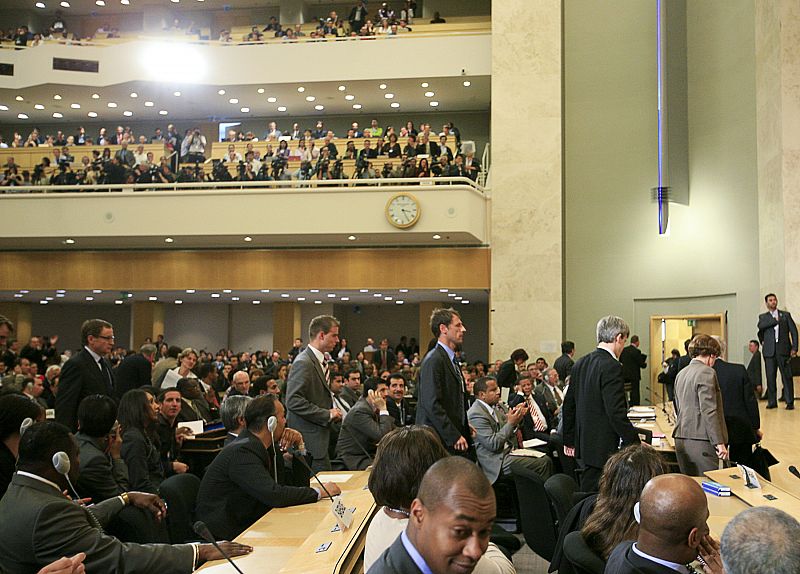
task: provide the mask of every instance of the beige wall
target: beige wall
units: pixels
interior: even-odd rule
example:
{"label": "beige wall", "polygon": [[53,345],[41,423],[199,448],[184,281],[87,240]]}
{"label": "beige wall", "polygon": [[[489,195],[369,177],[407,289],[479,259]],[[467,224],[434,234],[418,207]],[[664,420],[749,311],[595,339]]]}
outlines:
{"label": "beige wall", "polygon": [[[759,277],[758,188],[756,163],[755,30],[753,1],[741,0],[727,2],[693,1],[687,3],[688,90],[689,102],[689,206],[672,205],[670,237],[658,237],[655,205],[650,202],[649,193],[657,178],[656,125],[655,2],[594,2],[590,0],[572,0],[565,4],[566,335],[577,342],[579,356],[594,347],[594,327],[599,317],[611,313],[623,316],[633,326],[647,323],[635,314],[654,307],[670,313],[701,312],[684,301],[707,296],[708,313],[730,311],[729,338],[732,357],[741,357],[741,348],[755,333],[756,315],[760,306]],[[648,333],[640,332],[643,343],[649,341]]]}

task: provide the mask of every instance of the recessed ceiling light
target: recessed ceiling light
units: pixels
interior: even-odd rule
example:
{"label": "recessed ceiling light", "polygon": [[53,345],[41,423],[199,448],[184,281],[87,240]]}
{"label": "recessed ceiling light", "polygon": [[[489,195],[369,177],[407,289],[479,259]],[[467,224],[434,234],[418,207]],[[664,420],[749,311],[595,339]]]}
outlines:
{"label": "recessed ceiling light", "polygon": [[358,238],[354,235],[350,235],[349,237],[348,235],[348,240],[353,241],[354,241]]}
{"label": "recessed ceiling light", "polygon": [[268,289],[261,289],[261,293],[268,293],[271,291]]}
{"label": "recessed ceiling light", "polygon": [[436,94],[432,91],[428,91],[423,94],[427,97],[432,97]]}
{"label": "recessed ceiling light", "polygon": [[230,289],[225,289],[224,288],[223,293],[229,294],[232,293],[232,290]]}
{"label": "recessed ceiling light", "polygon": [[386,93],[385,95],[384,93],[384,98],[387,99],[392,99],[394,98],[394,94],[392,93]]}
{"label": "recessed ceiling light", "polygon": [[0,105],[0,111],[8,111],[8,106],[4,105]]}
{"label": "recessed ceiling light", "polygon": [[305,91],[305,88],[301,86],[302,87],[298,87],[297,90],[300,94],[301,93]]}
{"label": "recessed ceiling light", "polygon": [[385,302],[386,301],[390,301],[393,300],[393,297],[389,296],[388,296],[384,297]]}
{"label": "recessed ceiling light", "polygon": [[61,95],[57,94],[56,93],[53,97],[54,100],[60,100],[62,99]]}
{"label": "recessed ceiling light", "polygon": [[257,91],[257,93],[262,94],[266,93],[264,88],[259,88]]}
{"label": "recessed ceiling light", "polygon": [[35,103],[34,108],[38,110],[43,110],[45,109],[44,105],[40,104],[36,104]]}
{"label": "recessed ceiling light", "polygon": [[421,87],[423,88],[427,88],[429,87],[429,83],[427,82],[423,82],[422,84],[421,82]]}
{"label": "recessed ceiling light", "polygon": [[117,104],[114,102],[108,102],[107,105],[108,108],[117,108]]}
{"label": "recessed ceiling light", "polygon": [[464,81],[463,84],[464,87],[468,87],[471,86],[471,82],[469,81]]}
{"label": "recessed ceiling light", "polygon": [[328,293],[327,296],[329,298],[335,298],[336,296],[336,294],[334,293]]}
{"label": "recessed ceiling light", "polygon": [[273,97],[268,97],[267,100],[270,103],[275,103],[277,100],[277,98]]}
{"label": "recessed ceiling light", "polygon": [[164,241],[166,243],[173,243],[174,241],[175,240],[171,237],[166,237]]}
{"label": "recessed ceiling light", "polygon": [[277,109],[277,111],[282,112],[286,112],[287,108],[284,106],[279,106]]}
{"label": "recessed ceiling light", "polygon": [[81,107],[82,106],[78,103],[73,103],[69,106],[73,109],[80,109]]}
{"label": "recessed ceiling light", "polygon": [[130,95],[131,98],[138,98],[138,93],[134,92],[131,92]]}
{"label": "recessed ceiling light", "polygon": [[158,300],[157,296],[149,296],[148,299],[150,301],[156,301]]}
{"label": "recessed ceiling light", "polygon": [[117,305],[121,305],[123,304],[123,300],[115,300],[115,304]]}
{"label": "recessed ceiling light", "polygon": [[103,7],[106,5],[104,0],[96,0],[95,3],[98,6]]}
{"label": "recessed ceiling light", "polygon": [[259,300],[254,300],[252,303],[252,304],[257,305],[261,304],[261,301]]}
{"label": "recessed ceiling light", "polygon": [[159,113],[159,115],[166,116],[164,115],[168,115],[168,111],[166,110],[160,110]]}
{"label": "recessed ceiling light", "polygon": [[230,104],[238,104],[239,102],[238,98],[230,98],[229,101]]}
{"label": "recessed ceiling light", "polygon": [[252,237],[248,236],[247,236],[242,239],[246,242],[250,242],[252,241]]}
{"label": "recessed ceiling light", "polygon": [[315,101],[315,96],[306,96],[306,101],[311,102]]}
{"label": "recessed ceiling light", "polygon": [[120,3],[123,5],[128,5],[130,4],[130,0],[120,0]]}
{"label": "recessed ceiling light", "polygon": [[226,91],[224,89],[220,89],[219,91],[218,89],[218,95],[225,95]]}
{"label": "recessed ceiling light", "polygon": [[460,296],[456,296],[455,298],[454,296],[454,300],[459,301],[463,299],[464,298]]}
{"label": "recessed ceiling light", "polygon": [[464,304],[468,304],[471,302],[468,300],[462,300],[461,303]]}
{"label": "recessed ceiling light", "polygon": [[44,299],[47,301],[53,301],[54,299],[55,298],[49,296]]}
{"label": "recessed ceiling light", "polygon": [[400,106],[401,105],[397,102],[392,102],[390,105],[390,107],[395,108],[399,108]]}
{"label": "recessed ceiling light", "polygon": [[29,294],[30,291],[28,290],[23,290],[25,289],[18,291],[23,294]]}
{"label": "recessed ceiling light", "polygon": [[86,296],[85,299],[87,301],[93,301],[94,299],[94,297],[90,296]]}
{"label": "recessed ceiling light", "polygon": [[250,112],[250,108],[248,107],[243,107],[241,108],[240,109],[241,113],[248,113]]}
{"label": "recessed ceiling light", "polygon": [[432,107],[437,107],[439,104],[439,102],[437,101],[432,101],[428,103]]}
{"label": "recessed ceiling light", "polygon": [[456,297],[457,295],[457,293],[448,293],[448,297]]}
{"label": "recessed ceiling light", "polygon": [[348,301],[351,299],[348,297],[341,297],[340,301]]}
{"label": "recessed ceiling light", "polygon": [[315,300],[314,303],[317,304],[322,304],[322,301],[320,300]]}
{"label": "recessed ceiling light", "polygon": [[70,3],[65,0],[60,2],[60,6],[64,8],[70,8]]}
{"label": "recessed ceiling light", "polygon": [[306,298],[304,297],[298,297],[297,300],[298,302],[302,302],[306,300]]}
{"label": "recessed ceiling light", "polygon": [[24,99],[21,95],[17,95],[15,98],[16,101],[23,101]]}
{"label": "recessed ceiling light", "polygon": [[351,94],[347,94],[345,97],[346,100],[351,101],[355,99],[355,96]]}
{"label": "recessed ceiling light", "polygon": [[56,290],[57,295],[58,294],[63,294],[67,292],[64,290],[58,289],[60,290]]}
{"label": "recessed ceiling light", "polygon": [[387,86],[386,84],[380,84],[379,87],[379,89],[384,90],[388,87]]}
{"label": "recessed ceiling light", "polygon": [[218,293],[211,293],[211,297],[214,298],[220,298],[221,295]]}
{"label": "recessed ceiling light", "polygon": [[194,289],[186,289],[186,293],[189,294],[193,294],[197,291]]}
{"label": "recessed ceiling light", "polygon": [[312,293],[319,293],[319,289],[310,289],[309,291]]}
{"label": "recessed ceiling light", "polygon": [[450,290],[446,288],[442,288],[438,290],[440,291],[438,292],[443,293],[448,293],[449,291]]}
{"label": "recessed ceiling light", "polygon": [[339,85],[341,86],[338,86],[338,91],[345,91],[346,89],[347,88],[343,85]]}
{"label": "recessed ceiling light", "polygon": [[173,302],[178,305],[179,305],[183,303],[183,301],[179,299],[177,299]]}
{"label": "recessed ceiling light", "polygon": [[383,295],[380,293],[376,293],[372,295],[374,296],[373,297],[377,298],[381,298]]}
{"label": "recessed ceiling light", "polygon": [[144,106],[147,107],[153,107],[154,105],[155,104],[151,101],[145,101]]}
{"label": "recessed ceiling light", "polygon": [[240,299],[240,297],[236,296],[231,297],[231,300],[234,301],[239,301]]}
{"label": "recessed ceiling light", "polygon": [[353,109],[359,110],[357,109],[362,109],[362,105],[360,104],[353,104]]}
{"label": "recessed ceiling light", "polygon": [[181,96],[181,92],[180,91],[176,91],[172,94],[176,97],[180,97]]}
{"label": "recessed ceiling light", "polygon": [[95,294],[101,294],[102,292],[102,290],[98,289],[94,289],[91,291]]}
{"label": "recessed ceiling light", "polygon": [[65,296],[65,294],[63,293],[57,293],[56,296],[58,298],[64,298]]}
{"label": "recessed ceiling light", "polygon": [[87,116],[90,117],[94,118],[98,116],[97,112],[91,111],[87,113]]}
{"label": "recessed ceiling light", "polygon": [[19,118],[17,119],[28,119],[28,117],[27,115],[23,113],[19,113],[17,117]]}
{"label": "recessed ceiling light", "polygon": [[396,299],[395,304],[401,305],[404,304],[404,301],[402,300],[397,300]]}
{"label": "recessed ceiling light", "polygon": [[44,305],[48,304],[48,301],[46,300],[40,300],[39,303]]}
{"label": "recessed ceiling light", "polygon": [[290,297],[289,293],[281,293],[281,295],[279,295],[283,298],[287,298]]}
{"label": "recessed ceiling light", "polygon": [[317,111],[321,111],[324,110],[324,106],[322,105],[316,105],[315,108]]}
{"label": "recessed ceiling light", "polygon": [[70,244],[75,244],[75,240],[70,238],[68,238],[63,241],[64,244],[72,245]]}
{"label": "recessed ceiling light", "polygon": [[127,117],[131,117],[133,114],[133,112],[128,110],[124,111],[123,110],[123,115]]}
{"label": "recessed ceiling light", "polygon": [[399,289],[399,292],[402,293],[406,293],[410,290],[406,289]]}
{"label": "recessed ceiling light", "polygon": [[367,293],[370,291],[367,289],[360,289],[359,292],[363,293]]}
{"label": "recessed ceiling light", "polygon": [[41,2],[36,2],[35,5],[35,7],[42,9],[46,8],[46,7],[45,3]]}
{"label": "recessed ceiling light", "polygon": [[435,240],[439,240],[441,239],[441,235],[437,234],[435,234],[431,237]]}

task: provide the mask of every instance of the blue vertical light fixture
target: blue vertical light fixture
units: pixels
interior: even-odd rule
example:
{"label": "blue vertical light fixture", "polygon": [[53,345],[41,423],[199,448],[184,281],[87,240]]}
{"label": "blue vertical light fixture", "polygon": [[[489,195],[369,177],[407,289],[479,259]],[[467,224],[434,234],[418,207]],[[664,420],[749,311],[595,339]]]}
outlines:
{"label": "blue vertical light fixture", "polygon": [[657,186],[651,190],[657,204],[658,218],[658,235],[666,235],[669,227],[669,187],[664,183],[665,164],[667,160],[667,145],[665,136],[666,120],[666,100],[665,96],[666,82],[666,75],[665,58],[666,54],[665,31],[666,21],[663,0],[656,0],[657,45],[656,49],[657,59],[657,145],[658,177]]}

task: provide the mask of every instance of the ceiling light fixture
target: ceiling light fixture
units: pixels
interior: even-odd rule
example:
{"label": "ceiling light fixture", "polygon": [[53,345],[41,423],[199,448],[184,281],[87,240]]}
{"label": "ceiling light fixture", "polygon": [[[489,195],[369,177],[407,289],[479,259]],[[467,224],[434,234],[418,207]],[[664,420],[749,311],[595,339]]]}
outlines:
{"label": "ceiling light fixture", "polygon": [[130,95],[131,98],[138,98],[138,93],[134,92],[131,92]]}
{"label": "ceiling light fixture", "polygon": [[[240,297],[236,296],[231,297],[231,300],[234,301],[239,301],[240,299]],[[203,0],[198,0],[201,1]]]}
{"label": "ceiling light fixture", "polygon": [[281,293],[281,295],[279,295],[283,298],[287,298],[290,297],[289,293]]}
{"label": "ceiling light fixture", "polygon": [[252,241],[252,237],[248,236],[246,236],[242,239],[246,242],[250,242]]}
{"label": "ceiling light fixture", "polygon": [[186,289],[186,293],[189,294],[193,294],[197,291],[194,289]]}
{"label": "ceiling light fixture", "polygon": [[341,297],[340,301],[345,301],[345,302],[350,300],[350,298],[348,297]]}
{"label": "ceiling light fixture", "polygon": [[268,289],[261,289],[261,293],[268,293],[271,291]]}
{"label": "ceiling light fixture", "polygon": [[397,300],[396,299],[395,304],[401,305],[404,304],[404,301],[402,300]]}
{"label": "ceiling light fixture", "polygon": [[395,108],[399,108],[400,106],[401,105],[397,102],[392,102],[390,105],[390,107]]}
{"label": "ceiling light fixture", "polygon": [[328,293],[327,296],[329,298],[335,298],[336,296],[336,294],[334,293]]}
{"label": "ceiling light fixture", "polygon": [[422,84],[421,82],[421,87],[423,88],[427,88],[429,87],[429,83],[427,82],[423,82]]}
{"label": "ceiling light fixture", "polygon": [[214,298],[220,298],[221,295],[218,293],[211,293],[211,297]]}
{"label": "ceiling light fixture", "polygon": [[226,93],[227,92],[223,89],[221,89],[217,91],[218,95],[225,95]]}
{"label": "ceiling light fixture", "polygon": [[60,100],[62,99],[61,95],[57,94],[56,93],[53,97],[54,100]]}
{"label": "ceiling light fixture", "polygon": [[383,295],[380,293],[376,293],[372,295],[374,296],[373,297],[377,298],[381,298]]}
{"label": "ceiling light fixture", "polygon": [[87,116],[92,118],[96,118],[98,116],[97,112],[91,111],[87,113]]}
{"label": "ceiling light fixture", "polygon": [[463,84],[464,87],[468,87],[471,86],[471,82],[469,81],[464,81]]}
{"label": "ceiling light fixture", "polygon": [[392,99],[394,98],[394,94],[392,93],[386,93],[385,95],[384,93],[384,98],[387,99]]}
{"label": "ceiling light fixture", "polygon": [[133,114],[133,112],[128,110],[124,111],[123,110],[123,115],[127,117],[131,117]]}
{"label": "ceiling light fixture", "polygon": [[46,8],[46,7],[45,3],[41,2],[36,2],[35,5],[35,7],[42,9]]}
{"label": "ceiling light fixture", "polygon": [[380,84],[379,87],[379,89],[384,90],[388,87],[387,86],[386,84]]}
{"label": "ceiling light fixture", "polygon": [[468,304],[471,302],[468,300],[462,300],[461,303],[464,304]]}
{"label": "ceiling light fixture", "polygon": [[130,0],[120,0],[120,3],[123,5],[128,5],[130,4]]}
{"label": "ceiling light fixture", "polygon": [[370,291],[367,289],[360,289],[359,292],[362,293],[367,293]]}
{"label": "ceiling light fixture", "polygon": [[75,244],[75,240],[70,238],[68,238],[64,240],[63,243],[69,245]]}
{"label": "ceiling light fixture", "polygon": [[306,298],[304,297],[299,297],[298,296],[297,301],[300,302],[306,301]]}
{"label": "ceiling light fixture", "polygon": [[354,241],[358,238],[354,235],[349,235],[347,239],[351,241]]}
{"label": "ceiling light fixture", "polygon": [[318,305],[323,303],[322,302],[321,300],[320,300],[315,300],[314,303]]}
{"label": "ceiling light fixture", "polygon": [[432,107],[437,107],[439,104],[439,102],[437,101],[432,101],[428,103]]}
{"label": "ceiling light fixture", "polygon": [[0,105],[0,111],[8,111],[8,106],[4,105]]}
{"label": "ceiling light fixture", "polygon": [[24,100],[23,96],[19,95],[18,94],[15,98],[16,101],[24,101]]}
{"label": "ceiling light fixture", "polygon": [[324,106],[322,105],[316,105],[315,108],[317,111],[321,111],[324,110]]}
{"label": "ceiling light fixture", "polygon": [[48,304],[48,301],[44,300],[40,300],[39,303],[44,305]]}
{"label": "ceiling light fixture", "polygon": [[174,241],[175,240],[171,237],[168,237],[164,239],[165,244],[166,243],[173,243]]}
{"label": "ceiling light fixture", "polygon": [[114,102],[108,102],[107,105],[108,108],[117,108],[117,104]]}
{"label": "ceiling light fixture", "polygon": [[454,296],[454,300],[459,301],[460,301],[464,298],[460,296],[456,296],[455,298]]}
{"label": "ceiling light fixture", "polygon": [[164,115],[168,115],[168,111],[166,110],[160,110],[159,113],[159,115],[166,116]]}
{"label": "ceiling light fixture", "polygon": [[273,97],[268,97],[267,100],[269,103],[273,103],[277,102],[277,98]]}
{"label": "ceiling light fixture", "polygon": [[18,291],[23,294],[28,294],[31,292],[28,290],[23,290],[25,289]]}
{"label": "ceiling light fixture", "polygon": [[442,288],[440,289],[439,290],[440,293],[445,293],[449,292],[449,289],[445,288]]}
{"label": "ceiling light fixture", "polygon": [[115,300],[115,304],[117,305],[121,305],[123,304],[123,300]]}
{"label": "ceiling light fixture", "polygon": [[156,301],[158,300],[157,296],[149,296],[148,299],[150,301]]}
{"label": "ceiling light fixture", "polygon": [[265,89],[263,88],[259,88],[257,91],[258,94],[263,94],[265,93]]}
{"label": "ceiling light fixture", "polygon": [[19,113],[17,117],[19,118],[17,119],[24,119],[22,120],[28,119],[28,117],[27,115],[23,113]]}
{"label": "ceiling light fixture", "polygon": [[232,293],[232,290],[230,289],[223,289],[223,293],[228,294]]}
{"label": "ceiling light fixture", "polygon": [[243,107],[241,108],[240,109],[241,113],[248,113],[250,112],[250,108],[248,107]]}
{"label": "ceiling light fixture", "polygon": [[38,110],[43,110],[45,109],[44,105],[40,104],[36,104],[35,103],[34,108]]}
{"label": "ceiling light fixture", "polygon": [[400,294],[401,293],[406,293],[410,291],[407,289],[399,289]]}
{"label": "ceiling light fixture", "polygon": [[297,90],[300,94],[301,93],[305,91],[305,88],[301,86],[302,87],[298,87]]}
{"label": "ceiling light fixture", "polygon": [[457,293],[448,293],[448,297],[456,297],[457,295]]}
{"label": "ceiling light fixture", "polygon": [[60,6],[64,8],[70,8],[70,3],[65,0],[60,2]]}
{"label": "ceiling light fixture", "polygon": [[346,89],[347,88],[343,85],[339,85],[341,86],[338,86],[338,91],[345,91]]}
{"label": "ceiling light fixture", "polygon": [[179,305],[183,303],[183,301],[179,299],[177,299],[173,302],[178,305]]}
{"label": "ceiling light fixture", "polygon": [[180,97],[182,95],[180,91],[176,91],[172,94],[176,97]]}
{"label": "ceiling light fixture", "polygon": [[344,96],[347,101],[351,101],[355,99],[355,96],[351,94],[348,94]]}
{"label": "ceiling light fixture", "polygon": [[435,240],[439,240],[441,239],[441,235],[437,234],[435,234],[431,237]]}
{"label": "ceiling light fixture", "polygon": [[95,3],[98,6],[103,7],[106,5],[104,0],[96,0]]}
{"label": "ceiling light fixture", "polygon": [[85,299],[87,301],[93,301],[94,299],[94,297],[90,296],[86,296]]}
{"label": "ceiling light fixture", "polygon": [[393,297],[389,296],[384,297],[384,300],[387,301],[392,301],[393,299]]}
{"label": "ceiling light fixture", "polygon": [[432,97],[436,94],[432,91],[428,91],[423,94],[427,97]]}
{"label": "ceiling light fixture", "polygon": [[91,291],[95,294],[101,294],[102,292],[102,290],[100,289],[94,289]]}
{"label": "ceiling light fixture", "polygon": [[309,291],[312,293],[319,293],[319,289],[310,289]]}
{"label": "ceiling light fixture", "polygon": [[278,112],[286,112],[287,110],[288,109],[284,106],[279,106],[277,109]]}
{"label": "ceiling light fixture", "polygon": [[153,107],[154,105],[155,104],[151,101],[145,101],[144,106],[147,107]]}
{"label": "ceiling light fixture", "polygon": [[306,101],[311,102],[315,101],[315,96],[306,96]]}
{"label": "ceiling light fixture", "polygon": [[239,102],[238,98],[230,98],[229,101],[230,104],[238,104]]}
{"label": "ceiling light fixture", "polygon": [[261,301],[259,300],[254,300],[252,303],[252,304],[257,305],[261,304]]}
{"label": "ceiling light fixture", "polygon": [[353,104],[352,108],[357,110],[362,109],[362,105],[360,104]]}
{"label": "ceiling light fixture", "polygon": [[73,109],[80,109],[81,107],[82,106],[78,103],[73,103],[69,106]]}

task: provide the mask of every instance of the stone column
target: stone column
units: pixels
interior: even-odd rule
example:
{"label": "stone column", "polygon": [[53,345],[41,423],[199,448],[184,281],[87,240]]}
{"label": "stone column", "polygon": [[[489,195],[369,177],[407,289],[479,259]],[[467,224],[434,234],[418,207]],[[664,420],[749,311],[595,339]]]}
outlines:
{"label": "stone column", "polygon": [[[492,108],[491,119],[492,269],[490,311],[490,359],[507,358],[513,349],[524,346],[532,356],[557,356],[563,327],[562,244],[562,55],[561,47],[562,7],[560,0],[506,0],[492,5]],[[520,154],[518,138],[511,134],[524,134],[527,150]]]}
{"label": "stone column", "polygon": [[[133,302],[131,318],[132,326],[131,330],[133,338],[129,346],[137,350],[144,342],[149,337],[154,342],[159,334],[164,334],[166,339],[164,317],[164,305],[161,303],[145,301]],[[118,340],[118,344],[123,345],[124,335],[121,333],[114,333]]]}
{"label": "stone column", "polygon": [[301,307],[299,303],[289,302],[277,302],[272,304],[273,312],[273,349],[280,351],[283,358],[286,358],[288,352],[292,347],[295,338],[302,337],[301,312]]}

